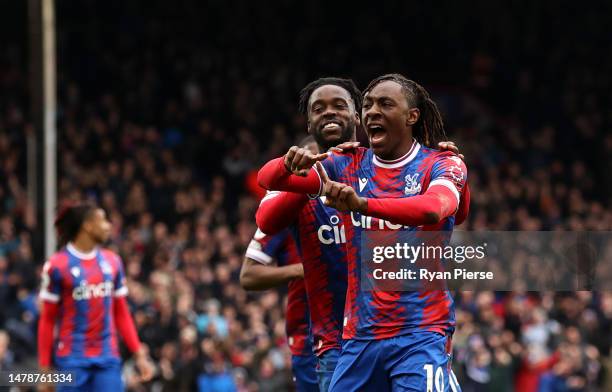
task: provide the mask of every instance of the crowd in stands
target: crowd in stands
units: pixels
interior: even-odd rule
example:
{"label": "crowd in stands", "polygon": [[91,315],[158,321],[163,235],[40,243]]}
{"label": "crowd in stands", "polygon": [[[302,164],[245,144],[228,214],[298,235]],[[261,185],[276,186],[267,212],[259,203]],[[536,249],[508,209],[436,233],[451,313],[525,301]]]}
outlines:
{"label": "crowd in stands", "polygon": [[[337,4],[324,9],[311,2],[282,2],[269,8],[253,2],[230,8],[224,1],[212,1],[205,7],[194,1],[102,4],[86,1],[57,4],[58,46],[58,199],[91,199],[106,209],[114,226],[110,247],[121,255],[126,269],[132,311],[139,334],[159,368],[154,384],[164,391],[190,390],[291,391],[290,356],[284,333],[284,289],[253,293],[241,289],[238,277],[245,250],[255,231],[254,215],[260,194],[252,176],[264,161],[280,155],[305,135],[306,121],[297,111],[298,90],[315,77],[334,75],[354,77],[360,87],[380,74],[398,70],[426,86],[444,113],[449,139],[455,141],[466,158],[472,197],[471,214],[459,230],[539,230],[612,231],[612,93],[612,63],[611,38],[603,19],[611,5],[601,4],[566,15],[551,1],[496,5],[480,2],[468,11],[458,4],[439,9],[432,5],[399,2],[379,10],[359,9],[351,16]],[[456,292],[457,330],[453,339],[455,370],[464,391],[603,391],[612,389],[612,292],[494,292]],[[36,366],[37,293],[42,262],[32,256],[40,241],[34,204],[27,200],[27,140],[34,130],[29,116],[27,39],[6,42],[0,57],[0,370]],[[144,391],[129,360],[123,366],[128,387]]]}

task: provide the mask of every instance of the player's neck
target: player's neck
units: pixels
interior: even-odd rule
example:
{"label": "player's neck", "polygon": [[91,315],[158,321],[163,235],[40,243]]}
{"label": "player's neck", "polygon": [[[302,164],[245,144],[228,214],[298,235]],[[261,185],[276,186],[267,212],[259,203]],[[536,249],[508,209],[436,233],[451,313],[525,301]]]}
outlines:
{"label": "player's neck", "polygon": [[389,154],[385,154],[385,156],[377,156],[382,161],[394,161],[399,160],[403,158],[411,152],[416,141],[416,140],[410,137],[409,141],[404,141],[395,149],[389,152]]}
{"label": "player's neck", "polygon": [[94,241],[88,236],[77,236],[74,241],[71,242],[71,244],[78,252],[86,254],[90,253],[95,250],[98,244]]}

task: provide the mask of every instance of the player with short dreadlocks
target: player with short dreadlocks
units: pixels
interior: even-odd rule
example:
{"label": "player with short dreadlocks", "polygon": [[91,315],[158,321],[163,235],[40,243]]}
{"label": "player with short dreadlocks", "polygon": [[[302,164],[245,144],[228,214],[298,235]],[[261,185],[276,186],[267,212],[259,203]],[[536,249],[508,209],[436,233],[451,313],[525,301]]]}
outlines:
{"label": "player with short dreadlocks", "polygon": [[[447,239],[455,224],[456,214],[466,185],[467,169],[461,158],[450,152],[432,149],[444,135],[441,114],[423,87],[399,74],[387,74],[373,80],[364,92],[361,119],[367,133],[371,148],[321,154],[313,154],[303,149],[291,148],[284,157],[268,162],[259,172],[260,185],[268,189],[325,196],[325,206],[337,208],[342,219],[336,226],[342,227],[340,238],[348,258],[348,286],[344,312],[342,349],[330,387],[331,391],[359,390],[428,391],[456,391],[460,388],[450,369],[450,340],[455,327],[453,300],[448,290],[416,287],[408,291],[399,291],[389,278],[372,281],[369,264],[362,264],[363,245],[373,241],[373,231],[389,231],[394,236],[417,236],[426,231],[448,232]],[[387,273],[401,267],[401,263],[385,264]]]}
{"label": "player with short dreadlocks", "polygon": [[[356,131],[360,124],[359,115],[362,103],[362,97],[360,91],[352,80],[335,77],[324,77],[311,82],[301,90],[299,100],[299,111],[308,117],[308,131],[315,139],[320,151],[326,151],[342,143],[356,141]],[[336,109],[325,111],[323,106],[327,104]],[[316,91],[317,99],[309,101]],[[325,103],[325,96],[331,99],[330,103]],[[341,114],[346,110],[351,115],[345,116]],[[344,94],[339,94],[343,90]]]}

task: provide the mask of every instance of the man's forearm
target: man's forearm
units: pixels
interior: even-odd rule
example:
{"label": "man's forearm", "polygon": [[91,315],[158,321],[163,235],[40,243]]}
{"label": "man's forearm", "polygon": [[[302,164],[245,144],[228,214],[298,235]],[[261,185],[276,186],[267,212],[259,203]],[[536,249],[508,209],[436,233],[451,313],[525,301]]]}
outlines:
{"label": "man's forearm", "polygon": [[52,303],[44,301],[43,300],[41,314],[38,327],[38,334],[39,366],[42,368],[49,368],[52,364],[52,357],[55,321],[59,313],[59,305],[56,303]]}
{"label": "man's forearm", "polygon": [[247,290],[265,290],[283,285],[294,279],[303,277],[303,268],[301,264],[293,264],[285,266],[266,266],[250,259],[246,259],[243,265],[240,276],[240,282],[242,287]]}
{"label": "man's forearm", "polygon": [[263,166],[258,173],[258,181],[259,185],[268,190],[272,190],[283,191],[306,194],[319,194],[321,190],[321,181],[315,169],[310,170],[306,177],[302,177],[294,175],[285,169],[284,158],[280,157],[270,161]]}
{"label": "man's forearm", "polygon": [[387,198],[379,199],[371,198],[367,199],[367,204],[366,215],[387,220],[393,223],[411,226],[432,225],[453,214],[457,210],[458,203],[454,195],[446,187],[438,186],[434,186],[423,195],[406,198]]}

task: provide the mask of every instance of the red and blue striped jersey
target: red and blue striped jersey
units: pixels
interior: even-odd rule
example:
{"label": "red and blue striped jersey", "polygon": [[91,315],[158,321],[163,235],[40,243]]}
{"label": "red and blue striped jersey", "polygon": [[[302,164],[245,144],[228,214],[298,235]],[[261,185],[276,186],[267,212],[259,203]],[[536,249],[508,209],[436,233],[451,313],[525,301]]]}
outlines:
{"label": "red and blue striped jersey", "polygon": [[[303,279],[294,279],[288,283],[288,290],[286,314],[286,331],[288,342],[292,355],[312,355],[312,338],[310,334],[310,317],[304,281]],[[247,249],[246,257],[265,265],[270,265],[275,259],[279,266],[302,263],[294,240],[288,228],[274,235],[267,235],[258,229]]]}
{"label": "red and blue striped jersey", "polygon": [[[361,284],[361,241],[370,231],[385,230],[412,231],[425,230],[452,231],[455,217],[450,216],[434,226],[407,227],[354,212],[344,215],[344,220],[348,261],[348,286],[343,324],[343,339],[383,339],[421,330],[452,333],[455,323],[453,299],[447,290],[400,291],[364,290]],[[360,148],[343,153],[334,153],[322,163],[330,179],[350,185],[356,190],[359,196],[370,198],[404,198],[422,194],[432,185],[447,186],[459,200],[467,178],[467,170],[463,162],[453,154],[423,147],[415,141],[410,151],[402,157],[394,161],[385,161],[375,156],[370,149]]]}
{"label": "red and blue striped jersey", "polygon": [[292,228],[296,236],[298,246],[302,257],[306,287],[311,313],[311,320],[315,354],[318,356],[331,348],[340,349],[342,336],[342,324],[347,288],[347,265],[345,219],[343,213],[324,205],[319,197],[309,201],[300,212],[297,222]]}
{"label": "red and blue striped jersey", "polygon": [[44,301],[59,303],[58,334],[54,344],[54,365],[59,366],[84,366],[113,364],[120,362],[117,333],[113,312],[113,298],[127,295],[124,272],[120,257],[110,250],[98,248],[88,253],[82,253],[69,244],[54,255],[44,264],[40,297]]}

